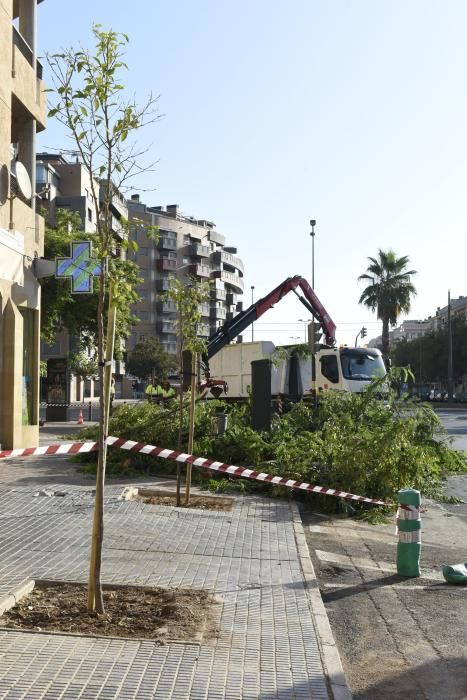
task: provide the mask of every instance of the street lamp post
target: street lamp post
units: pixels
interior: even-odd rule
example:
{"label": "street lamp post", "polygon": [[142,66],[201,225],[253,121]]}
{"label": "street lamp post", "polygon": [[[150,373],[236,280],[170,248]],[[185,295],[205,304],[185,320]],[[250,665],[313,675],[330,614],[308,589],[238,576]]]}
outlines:
{"label": "street lamp post", "polygon": [[[255,286],[253,285],[251,285],[251,302],[252,306],[254,302],[254,292]],[[251,328],[251,341],[254,342],[254,323],[252,323]]]}
{"label": "street lamp post", "polygon": [[314,276],[314,245],[315,233],[314,228],[316,224],[316,220],[312,219],[310,221],[310,225],[312,229],[310,233],[310,235],[312,238],[312,289],[314,290],[315,283]]}
{"label": "street lamp post", "polygon": [[304,325],[304,337],[305,343],[307,342],[308,338],[308,324],[312,322],[314,320],[310,318],[311,319],[298,319],[298,321],[303,323]]}
{"label": "street lamp post", "polygon": [[449,401],[453,401],[453,357],[452,334],[451,309],[451,303],[450,290],[448,290],[448,356],[448,397]]}
{"label": "street lamp post", "polygon": [[[316,376],[315,360],[314,356],[315,350],[315,324],[313,318],[311,332],[309,340],[309,347],[311,358],[311,375],[312,379],[311,383],[311,387],[313,394],[314,407],[317,408]],[[312,286],[313,292],[315,287],[315,266],[314,261],[315,253],[314,249],[315,239],[315,232],[314,228],[316,224],[316,220],[312,219],[310,221],[311,230],[310,235],[312,239]]]}

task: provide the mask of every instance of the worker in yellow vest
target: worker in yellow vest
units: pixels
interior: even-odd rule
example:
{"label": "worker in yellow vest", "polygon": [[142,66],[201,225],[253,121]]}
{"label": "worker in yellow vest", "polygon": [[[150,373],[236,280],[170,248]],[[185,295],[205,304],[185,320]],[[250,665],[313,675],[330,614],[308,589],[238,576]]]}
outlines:
{"label": "worker in yellow vest", "polygon": [[163,396],[164,401],[174,398],[176,396],[176,392],[175,390],[171,385],[168,379],[167,379],[162,382],[162,386]]}
{"label": "worker in yellow vest", "polygon": [[164,397],[164,391],[158,379],[156,378],[151,380],[147,386],[145,390],[145,395],[147,400],[160,402]]}

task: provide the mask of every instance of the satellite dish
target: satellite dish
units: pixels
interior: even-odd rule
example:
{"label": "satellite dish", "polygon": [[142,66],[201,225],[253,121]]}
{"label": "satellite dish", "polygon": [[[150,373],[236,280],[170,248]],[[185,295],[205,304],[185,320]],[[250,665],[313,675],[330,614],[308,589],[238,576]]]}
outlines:
{"label": "satellite dish", "polygon": [[20,161],[15,161],[15,173],[18,187],[22,195],[27,199],[31,199],[32,195],[32,188],[31,183],[28,172],[25,167]]}

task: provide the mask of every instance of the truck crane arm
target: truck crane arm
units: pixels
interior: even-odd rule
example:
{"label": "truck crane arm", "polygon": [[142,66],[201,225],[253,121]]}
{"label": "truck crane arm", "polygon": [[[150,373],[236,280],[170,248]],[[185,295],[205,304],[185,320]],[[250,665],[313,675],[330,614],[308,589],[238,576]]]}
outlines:
{"label": "truck crane arm", "polygon": [[[241,312],[221,326],[209,339],[204,360],[206,366],[208,360],[255,321],[271,308],[287,294],[293,290],[301,302],[319,323],[325,336],[326,345],[335,346],[335,333],[336,327],[334,323],[309,284],[305,279],[299,276],[295,276],[286,279],[266,296],[252,304],[249,308]],[[302,294],[297,293],[297,287],[301,290]]]}

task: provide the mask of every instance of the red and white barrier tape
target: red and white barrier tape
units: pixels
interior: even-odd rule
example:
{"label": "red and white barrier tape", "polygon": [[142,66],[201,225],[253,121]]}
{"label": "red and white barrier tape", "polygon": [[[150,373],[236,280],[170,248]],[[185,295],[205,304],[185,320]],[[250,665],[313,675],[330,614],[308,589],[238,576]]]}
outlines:
{"label": "red and white barrier tape", "polygon": [[98,450],[98,442],[78,442],[76,443],[66,443],[46,446],[42,446],[35,448],[22,448],[0,451],[0,458],[35,456],[58,454],[74,454],[94,451]]}
{"label": "red and white barrier tape", "polygon": [[[304,482],[260,472],[244,467],[240,467],[209,459],[134,441],[109,436],[106,441],[109,446],[184,463],[190,463],[195,466],[235,476],[286,487],[302,491],[318,493],[342,498],[354,501],[379,505],[393,505],[382,500],[369,498],[338,490],[314,485]],[[98,443],[94,442],[74,443],[9,450],[0,452],[0,458],[58,454],[74,454],[94,451],[98,451]]]}

